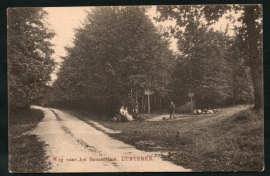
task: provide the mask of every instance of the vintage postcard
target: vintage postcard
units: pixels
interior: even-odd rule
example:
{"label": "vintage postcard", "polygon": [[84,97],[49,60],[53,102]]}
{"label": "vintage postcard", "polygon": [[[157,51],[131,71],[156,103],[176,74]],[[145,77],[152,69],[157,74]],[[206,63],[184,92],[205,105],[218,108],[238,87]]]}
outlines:
{"label": "vintage postcard", "polygon": [[264,140],[262,39],[263,41],[262,4],[221,4],[215,5],[110,6],[72,7],[37,7],[7,8],[8,88],[9,124],[9,173],[82,173],[107,172],[259,172],[264,170]]}

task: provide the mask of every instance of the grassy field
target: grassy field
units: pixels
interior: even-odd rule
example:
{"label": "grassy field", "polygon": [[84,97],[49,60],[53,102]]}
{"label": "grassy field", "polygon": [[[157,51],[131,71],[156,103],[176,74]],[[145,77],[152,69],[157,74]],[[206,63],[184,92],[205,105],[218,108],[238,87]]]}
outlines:
{"label": "grassy field", "polygon": [[[254,111],[249,107],[234,107],[230,108],[222,109],[214,115],[186,115],[184,119],[179,119],[159,121],[148,121],[140,122],[136,121],[123,123],[119,122],[99,121],[99,123],[108,128],[114,130],[120,130],[122,133],[114,134],[108,134],[112,137],[118,139],[134,146],[139,149],[147,151],[154,151],[161,152],[164,159],[193,170],[194,171],[263,171],[264,159],[263,112]],[[93,116],[84,112],[76,112],[76,116],[85,120],[89,118],[93,118]],[[145,116],[147,119],[157,115],[155,112],[154,114]]]}
{"label": "grassy field", "polygon": [[8,136],[9,140],[9,171],[13,173],[41,172],[49,166],[45,162],[46,156],[45,158],[45,153],[44,149],[45,143],[38,141],[38,136],[34,135],[27,134],[26,132],[34,128],[41,120],[44,116],[43,112],[39,110],[31,109],[26,109],[14,114],[9,114],[9,132]]}

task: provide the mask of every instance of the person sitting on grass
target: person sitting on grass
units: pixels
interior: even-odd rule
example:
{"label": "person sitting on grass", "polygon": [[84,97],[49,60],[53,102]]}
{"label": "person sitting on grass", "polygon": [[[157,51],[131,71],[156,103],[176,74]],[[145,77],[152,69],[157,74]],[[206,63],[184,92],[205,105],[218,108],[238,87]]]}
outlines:
{"label": "person sitting on grass", "polygon": [[120,110],[120,117],[121,121],[125,122],[126,120],[127,122],[126,114],[126,112],[123,105]]}
{"label": "person sitting on grass", "polygon": [[145,119],[139,116],[139,112],[138,107],[139,109],[138,104],[136,104],[133,110],[133,118],[140,121],[145,121]]}
{"label": "person sitting on grass", "polygon": [[133,120],[132,116],[128,113],[128,108],[126,106],[125,111],[125,117],[126,117],[128,121],[132,121]]}

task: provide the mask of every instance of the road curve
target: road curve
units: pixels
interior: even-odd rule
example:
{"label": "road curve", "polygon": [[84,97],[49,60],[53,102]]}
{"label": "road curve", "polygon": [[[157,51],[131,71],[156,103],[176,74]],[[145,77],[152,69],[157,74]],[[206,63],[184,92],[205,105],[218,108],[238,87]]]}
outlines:
{"label": "road curve", "polygon": [[45,149],[51,168],[45,172],[55,173],[70,172],[68,173],[77,172],[190,172],[191,170],[176,165],[170,162],[162,160],[159,153],[141,151],[136,149],[132,146],[111,138],[106,134],[101,131],[97,130],[88,124],[82,121],[70,114],[61,110],[49,108],[42,108],[38,106],[31,106],[31,108],[39,109],[44,112],[45,116],[35,129],[30,132],[30,133],[38,135],[40,140],[45,142],[47,145]]}

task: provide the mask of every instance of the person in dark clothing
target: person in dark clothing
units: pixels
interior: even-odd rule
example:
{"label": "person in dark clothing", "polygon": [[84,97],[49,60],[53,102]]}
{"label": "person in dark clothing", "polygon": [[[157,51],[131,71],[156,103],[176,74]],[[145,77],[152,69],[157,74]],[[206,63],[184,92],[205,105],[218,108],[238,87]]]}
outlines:
{"label": "person in dark clothing", "polygon": [[175,105],[174,106],[173,101],[171,101],[171,104],[169,106],[170,116],[170,120],[173,116],[174,118]]}
{"label": "person in dark clothing", "polygon": [[137,103],[133,109],[133,118],[140,121],[145,121],[145,119],[146,118],[140,117],[139,112],[139,108]]}

